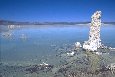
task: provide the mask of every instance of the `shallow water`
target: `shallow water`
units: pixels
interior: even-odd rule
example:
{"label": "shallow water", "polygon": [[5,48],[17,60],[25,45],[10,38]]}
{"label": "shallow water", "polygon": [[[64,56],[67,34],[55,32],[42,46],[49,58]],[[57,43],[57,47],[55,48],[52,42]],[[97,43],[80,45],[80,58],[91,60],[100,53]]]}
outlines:
{"label": "shallow water", "polygon": [[[75,42],[81,42],[82,45],[83,41],[84,41],[88,40],[89,26],[90,25],[77,25],[57,26],[53,25],[55,26],[46,26],[40,27],[42,26],[32,27],[27,27],[17,28],[9,30],[8,29],[4,30],[3,31],[4,27],[2,30],[0,34],[0,44],[1,60],[4,64],[15,65],[19,64],[20,65],[35,64],[39,64],[43,62],[45,62],[49,64],[55,65],[59,65],[60,58],[56,58],[55,55],[60,53],[61,52],[66,52],[67,49],[72,47],[73,46]],[[101,39],[103,44],[110,47],[115,47],[115,25],[103,25],[101,28]],[[9,31],[7,32],[11,33],[11,35],[10,37],[2,36],[3,33]],[[111,56],[115,58],[115,52],[110,52],[112,53],[108,56]],[[1,28],[4,26],[0,26]]]}
{"label": "shallow water", "polygon": [[[54,27],[55,25],[52,27],[33,27],[29,27],[18,29],[9,30],[11,31],[9,32],[13,35],[8,38],[6,37],[0,37],[1,42],[0,47],[1,45],[1,57],[2,61],[29,61],[33,59],[38,59],[40,60],[46,57],[58,53],[55,50],[55,48],[63,47],[65,45],[72,45],[76,42],[78,41],[82,43],[87,40],[88,40],[88,38],[89,26],[85,25],[79,25],[63,26]],[[111,47],[115,47],[115,34],[114,36],[115,30],[115,25],[105,25],[101,27],[101,37],[102,43],[106,45]],[[1,34],[3,33],[2,31]]]}
{"label": "shallow water", "polygon": [[[57,53],[54,49],[55,46],[58,47],[58,48],[63,46],[64,45],[74,44],[77,41],[83,42],[86,38],[87,40],[88,31],[88,27],[84,27],[83,25],[83,28],[82,28],[78,26],[71,26],[67,27],[46,27],[38,28],[40,27],[34,28],[29,28],[15,29],[10,31],[10,33],[13,35],[9,38],[3,37],[0,38],[1,42],[1,53],[2,61],[15,61],[19,60],[20,61],[25,61],[23,60],[29,61],[29,59],[34,59],[39,58],[39,59],[43,57]],[[22,37],[23,34],[25,38]]]}

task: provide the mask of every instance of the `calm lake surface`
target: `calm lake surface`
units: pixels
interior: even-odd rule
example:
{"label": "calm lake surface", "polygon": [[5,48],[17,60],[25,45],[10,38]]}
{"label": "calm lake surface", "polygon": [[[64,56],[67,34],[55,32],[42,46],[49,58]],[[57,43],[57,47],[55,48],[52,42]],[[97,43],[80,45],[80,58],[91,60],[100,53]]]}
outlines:
{"label": "calm lake surface", "polygon": [[[57,26],[53,25],[55,26],[48,26],[38,27],[40,26],[34,27],[27,27],[27,26],[23,28],[18,28],[10,30],[9,33],[11,33],[11,36],[9,37],[5,37],[1,35],[6,31],[1,31],[0,43],[1,59],[2,62],[10,62],[8,63],[17,62],[24,62],[41,63],[39,62],[43,61],[47,62],[50,57],[51,60],[54,54],[55,56],[58,52],[57,50],[65,47],[74,45],[75,42],[79,42],[84,43],[82,42],[88,40],[89,26],[90,25],[70,25],[60,26],[62,25]],[[115,25],[103,25],[101,28],[101,37],[102,43],[106,45],[111,47],[115,47]],[[50,59],[51,62],[48,63],[53,63],[53,59],[52,62]],[[2,25],[1,28],[3,27]]]}

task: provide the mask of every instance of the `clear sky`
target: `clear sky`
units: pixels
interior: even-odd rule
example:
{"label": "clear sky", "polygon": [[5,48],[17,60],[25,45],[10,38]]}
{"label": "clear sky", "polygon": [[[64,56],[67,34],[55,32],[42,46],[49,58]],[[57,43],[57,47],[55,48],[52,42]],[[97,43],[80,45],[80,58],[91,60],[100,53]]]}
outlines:
{"label": "clear sky", "polygon": [[92,20],[90,18],[93,13],[97,10],[103,11],[102,12],[102,20],[105,21],[115,21],[115,0],[0,0],[0,19],[8,20],[21,21],[39,21],[41,22],[46,21],[50,21],[67,22],[65,21],[74,22],[79,22],[88,21]]}

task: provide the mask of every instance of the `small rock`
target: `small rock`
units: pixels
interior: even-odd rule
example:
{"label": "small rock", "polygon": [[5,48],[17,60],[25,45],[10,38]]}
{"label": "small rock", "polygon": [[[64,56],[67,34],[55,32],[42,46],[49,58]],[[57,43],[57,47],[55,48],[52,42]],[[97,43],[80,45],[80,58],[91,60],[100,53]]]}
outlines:
{"label": "small rock", "polygon": [[71,53],[67,53],[68,56],[74,56],[75,52],[72,51]]}
{"label": "small rock", "polygon": [[95,52],[95,54],[100,55],[102,55],[102,52]]}
{"label": "small rock", "polygon": [[82,47],[80,43],[81,42],[76,42],[75,45],[75,47],[79,48]]}

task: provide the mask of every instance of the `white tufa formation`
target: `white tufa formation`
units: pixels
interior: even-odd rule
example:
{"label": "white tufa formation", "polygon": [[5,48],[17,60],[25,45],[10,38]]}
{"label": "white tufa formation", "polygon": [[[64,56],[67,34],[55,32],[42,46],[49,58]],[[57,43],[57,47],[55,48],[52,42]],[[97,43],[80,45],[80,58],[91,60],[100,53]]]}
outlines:
{"label": "white tufa formation", "polygon": [[75,52],[72,51],[71,53],[67,53],[68,56],[74,56]]}
{"label": "white tufa formation", "polygon": [[84,49],[92,51],[97,51],[97,49],[101,47],[101,44],[100,33],[101,19],[100,20],[101,16],[101,11],[96,11],[91,17],[92,19],[90,27],[89,38],[89,40],[84,42],[83,47]]}
{"label": "white tufa formation", "polygon": [[82,47],[80,43],[81,42],[76,42],[75,45],[76,48],[78,48]]}

